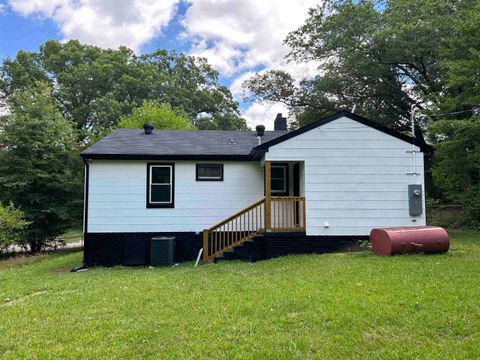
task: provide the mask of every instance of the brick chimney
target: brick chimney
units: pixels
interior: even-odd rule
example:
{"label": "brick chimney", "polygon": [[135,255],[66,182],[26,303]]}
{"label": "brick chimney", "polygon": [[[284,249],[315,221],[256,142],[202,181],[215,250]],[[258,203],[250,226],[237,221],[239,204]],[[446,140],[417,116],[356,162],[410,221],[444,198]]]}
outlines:
{"label": "brick chimney", "polygon": [[283,130],[283,131],[287,130],[287,119],[286,117],[282,117],[282,113],[278,113],[275,119],[274,124],[274,130]]}

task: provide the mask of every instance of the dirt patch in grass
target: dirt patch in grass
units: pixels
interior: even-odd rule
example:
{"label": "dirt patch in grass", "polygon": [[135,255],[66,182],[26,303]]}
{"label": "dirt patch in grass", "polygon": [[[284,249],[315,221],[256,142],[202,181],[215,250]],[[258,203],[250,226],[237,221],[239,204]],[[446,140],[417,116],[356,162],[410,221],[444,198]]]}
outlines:
{"label": "dirt patch in grass", "polygon": [[34,297],[43,295],[48,293],[48,291],[37,291],[39,292],[35,292],[13,300],[5,299],[3,306],[7,307],[16,305],[29,299]]}
{"label": "dirt patch in grass", "polygon": [[61,274],[68,273],[72,270],[69,268],[54,268],[56,269],[51,269],[49,272],[53,274]]}

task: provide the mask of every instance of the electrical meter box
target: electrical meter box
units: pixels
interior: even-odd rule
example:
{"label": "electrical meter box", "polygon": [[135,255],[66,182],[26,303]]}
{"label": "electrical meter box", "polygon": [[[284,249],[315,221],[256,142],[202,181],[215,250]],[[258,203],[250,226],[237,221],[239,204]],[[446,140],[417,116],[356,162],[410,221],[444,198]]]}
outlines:
{"label": "electrical meter box", "polygon": [[409,207],[409,212],[410,216],[420,216],[423,212],[423,194],[422,185],[414,184],[410,184],[412,185],[408,185]]}

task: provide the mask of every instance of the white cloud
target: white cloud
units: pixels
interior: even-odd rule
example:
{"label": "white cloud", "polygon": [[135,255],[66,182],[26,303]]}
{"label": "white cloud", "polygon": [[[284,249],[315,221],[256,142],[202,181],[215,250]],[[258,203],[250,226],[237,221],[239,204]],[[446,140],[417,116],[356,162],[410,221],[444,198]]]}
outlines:
{"label": "white cloud", "polygon": [[225,75],[231,75],[237,66],[238,59],[242,58],[242,54],[241,50],[222,42],[216,42],[213,46],[209,47],[206,41],[202,40],[194,40],[191,49],[191,54],[198,56],[207,58],[210,65],[222,74]]}
{"label": "white cloud", "polygon": [[256,125],[263,124],[267,130],[274,130],[274,122],[275,118],[278,113],[282,113],[286,118],[288,114],[288,110],[286,106],[280,103],[271,104],[267,104],[253,103],[247,110],[242,113],[242,117],[246,119],[248,125],[251,129],[255,129]]}
{"label": "white cloud", "polygon": [[253,0],[190,0],[191,5],[188,9],[183,22],[186,34],[197,43],[204,44],[199,49],[196,45],[192,49],[192,54],[206,56],[214,64],[222,64],[218,69],[224,75],[231,75],[240,71],[253,68],[257,66],[270,66],[284,63],[284,57],[288,52],[288,48],[282,43],[287,34],[302,24],[306,18],[308,9],[318,4],[318,0],[263,1]]}
{"label": "white cloud", "polygon": [[6,9],[6,6],[5,5],[0,3],[0,14],[4,13]]}
{"label": "white cloud", "polygon": [[25,16],[35,15],[44,18],[51,18],[56,22],[63,36],[67,39],[74,38],[86,43],[93,44],[98,46],[115,48],[121,45],[125,45],[137,50],[144,44],[157,35],[170,21],[175,14],[177,4],[179,0],[49,0],[8,0],[11,9]]}
{"label": "white cloud", "polygon": [[231,90],[233,96],[238,100],[240,100],[243,93],[243,89],[242,86],[243,82],[247,80],[254,75],[255,75],[255,72],[251,71],[247,71],[236,77],[232,82],[230,86],[230,92]]}

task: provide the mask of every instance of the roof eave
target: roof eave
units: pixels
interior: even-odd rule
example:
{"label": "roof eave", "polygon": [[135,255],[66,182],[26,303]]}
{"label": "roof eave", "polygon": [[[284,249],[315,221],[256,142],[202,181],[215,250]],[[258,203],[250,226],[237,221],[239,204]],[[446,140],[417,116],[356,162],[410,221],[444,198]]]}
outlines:
{"label": "roof eave", "polygon": [[242,161],[250,161],[254,160],[252,156],[248,155],[227,154],[223,155],[203,154],[205,155],[197,154],[199,155],[185,154],[170,155],[140,154],[105,154],[85,153],[81,153],[80,156],[85,159],[100,160],[208,160],[212,161],[219,160]]}

